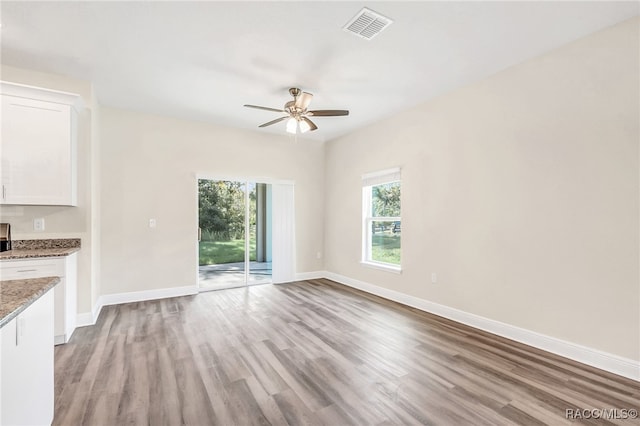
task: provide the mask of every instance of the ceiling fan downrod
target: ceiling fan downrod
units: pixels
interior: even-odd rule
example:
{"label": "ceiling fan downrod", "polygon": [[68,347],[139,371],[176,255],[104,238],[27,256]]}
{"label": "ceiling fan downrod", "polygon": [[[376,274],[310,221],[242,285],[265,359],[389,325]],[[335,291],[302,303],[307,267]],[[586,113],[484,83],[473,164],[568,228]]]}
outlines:
{"label": "ceiling fan downrod", "polygon": [[294,97],[295,100],[300,94],[301,92],[301,89],[297,88],[290,88],[289,91],[290,95]]}

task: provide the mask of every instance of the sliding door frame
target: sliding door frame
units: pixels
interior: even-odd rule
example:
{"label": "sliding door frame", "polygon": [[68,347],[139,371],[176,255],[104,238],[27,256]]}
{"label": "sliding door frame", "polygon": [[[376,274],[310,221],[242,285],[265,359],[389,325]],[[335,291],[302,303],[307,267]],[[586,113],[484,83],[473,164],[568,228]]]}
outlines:
{"label": "sliding door frame", "polygon": [[200,292],[199,271],[199,242],[197,234],[199,226],[199,212],[197,207],[199,202],[199,189],[198,184],[199,180],[225,181],[238,182],[244,184],[245,208],[245,222],[244,226],[245,230],[244,273],[244,283],[241,285],[228,287],[228,288],[239,287],[245,287],[256,284],[249,284],[250,264],[250,218],[248,213],[250,200],[248,188],[248,183],[275,185],[290,185],[294,186],[294,181],[290,180],[275,179],[264,177],[248,176],[220,175],[204,173],[196,173],[195,176],[195,213],[194,228],[196,233],[195,244],[196,261],[195,276],[196,286]]}

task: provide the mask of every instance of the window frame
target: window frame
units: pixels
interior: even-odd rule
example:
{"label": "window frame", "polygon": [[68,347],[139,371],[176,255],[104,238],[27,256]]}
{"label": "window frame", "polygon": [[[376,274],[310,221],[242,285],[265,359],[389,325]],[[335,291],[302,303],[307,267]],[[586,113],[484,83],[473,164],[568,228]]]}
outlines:
{"label": "window frame", "polygon": [[390,222],[400,222],[402,228],[402,191],[400,198],[400,216],[373,216],[372,206],[373,204],[373,188],[377,186],[393,183],[397,183],[402,187],[400,168],[390,169],[363,175],[362,198],[363,207],[362,212],[362,239],[361,262],[365,266],[390,272],[401,273],[402,269],[402,242],[400,246],[401,253],[399,265],[380,261],[372,259],[373,235],[372,223],[381,221]]}

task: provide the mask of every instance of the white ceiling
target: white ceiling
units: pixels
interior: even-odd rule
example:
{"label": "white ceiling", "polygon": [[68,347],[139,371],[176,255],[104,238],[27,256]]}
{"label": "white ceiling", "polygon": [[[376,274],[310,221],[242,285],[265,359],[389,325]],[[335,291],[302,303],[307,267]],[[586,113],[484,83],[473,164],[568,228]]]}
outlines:
{"label": "white ceiling", "polygon": [[[260,130],[257,125],[278,117],[278,113],[242,108],[245,103],[281,108],[290,98],[287,89],[296,86],[315,95],[310,109],[350,109],[350,117],[316,117],[319,130],[310,134],[316,140],[328,140],[519,63],[594,32],[638,15],[639,2],[375,2],[309,1],[287,2],[19,2],[1,1],[0,6],[2,64],[65,75],[93,82],[99,101],[104,105],[175,116],[264,132],[284,134],[285,122]],[[363,40],[341,29],[364,5],[392,19],[395,23],[371,41]]]}

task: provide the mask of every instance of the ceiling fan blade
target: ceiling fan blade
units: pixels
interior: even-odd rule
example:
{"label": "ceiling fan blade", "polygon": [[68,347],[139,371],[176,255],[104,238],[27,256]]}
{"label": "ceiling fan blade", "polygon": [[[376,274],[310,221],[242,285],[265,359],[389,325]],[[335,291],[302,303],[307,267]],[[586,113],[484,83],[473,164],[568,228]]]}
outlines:
{"label": "ceiling fan blade", "polygon": [[259,125],[260,128],[269,126],[277,123],[290,118],[289,116],[284,116],[286,117],[281,117],[266,123]]}
{"label": "ceiling fan blade", "polygon": [[252,105],[245,104],[244,107],[248,107],[251,108],[264,110],[276,112],[284,112],[284,110],[280,109],[265,107],[260,106]]}
{"label": "ceiling fan blade", "polygon": [[313,95],[309,93],[305,92],[303,92],[296,98],[295,105],[295,106],[303,110],[307,108],[311,101],[313,97]]}
{"label": "ceiling fan blade", "polygon": [[317,110],[313,111],[308,111],[309,115],[316,116],[345,116],[349,115],[349,111],[347,110]]}
{"label": "ceiling fan blade", "polygon": [[318,129],[318,128],[311,120],[306,117],[302,116],[301,119],[308,124],[310,128],[309,131],[313,131]]}

